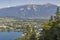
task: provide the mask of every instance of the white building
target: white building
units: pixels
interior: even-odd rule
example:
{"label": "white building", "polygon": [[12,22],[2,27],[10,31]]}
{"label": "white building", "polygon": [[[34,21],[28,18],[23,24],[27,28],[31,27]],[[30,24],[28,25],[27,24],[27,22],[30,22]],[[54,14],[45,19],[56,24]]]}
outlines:
{"label": "white building", "polygon": [[5,28],[8,27],[3,24],[0,24],[0,28],[1,27]]}

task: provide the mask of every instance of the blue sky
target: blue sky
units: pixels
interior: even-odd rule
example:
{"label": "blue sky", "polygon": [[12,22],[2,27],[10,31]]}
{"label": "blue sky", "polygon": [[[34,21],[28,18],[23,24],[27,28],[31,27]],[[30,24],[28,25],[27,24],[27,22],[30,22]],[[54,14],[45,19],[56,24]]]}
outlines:
{"label": "blue sky", "polygon": [[60,0],[0,0],[0,8],[3,8],[8,7],[21,5],[28,4],[43,4],[50,3],[60,6]]}

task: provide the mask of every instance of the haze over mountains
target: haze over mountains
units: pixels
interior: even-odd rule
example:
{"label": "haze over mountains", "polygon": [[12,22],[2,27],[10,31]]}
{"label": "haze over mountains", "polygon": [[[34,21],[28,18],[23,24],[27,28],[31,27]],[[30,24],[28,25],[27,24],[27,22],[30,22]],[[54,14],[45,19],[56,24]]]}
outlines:
{"label": "haze over mountains", "polygon": [[0,9],[0,17],[14,17],[22,19],[48,19],[50,16],[55,14],[56,10],[56,8],[59,6],[55,5],[49,3],[47,4],[41,5],[33,4],[25,5],[12,7]]}

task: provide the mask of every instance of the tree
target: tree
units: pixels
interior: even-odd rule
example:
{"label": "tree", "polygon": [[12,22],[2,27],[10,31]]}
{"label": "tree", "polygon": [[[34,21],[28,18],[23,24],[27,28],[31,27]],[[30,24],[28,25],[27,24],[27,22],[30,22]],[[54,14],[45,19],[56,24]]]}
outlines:
{"label": "tree", "polygon": [[60,15],[59,8],[57,8],[56,15],[55,19],[53,21],[52,19],[52,15],[50,20],[51,21],[49,21],[45,23],[44,24],[42,34],[42,38],[40,35],[41,38],[38,39],[41,40],[39,39],[46,40],[60,40]]}
{"label": "tree", "polygon": [[60,18],[59,17],[59,7],[57,7],[56,14],[56,19]]}
{"label": "tree", "polygon": [[49,21],[54,20],[52,15]]}
{"label": "tree", "polygon": [[37,40],[36,33],[36,28],[34,27],[32,27],[32,32],[30,33],[32,33],[29,39],[30,40]]}
{"label": "tree", "polygon": [[34,27],[31,28],[31,26],[30,28],[28,24],[25,29],[25,30],[24,34],[26,34],[22,37],[15,40],[37,40],[36,35],[36,28]]}

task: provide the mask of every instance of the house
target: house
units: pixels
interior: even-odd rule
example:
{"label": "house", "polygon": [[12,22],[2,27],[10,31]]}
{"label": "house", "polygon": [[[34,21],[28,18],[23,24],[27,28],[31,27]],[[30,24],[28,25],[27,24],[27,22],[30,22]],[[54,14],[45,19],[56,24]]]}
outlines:
{"label": "house", "polygon": [[2,23],[0,23],[0,28],[4,28],[9,27],[7,26]]}

